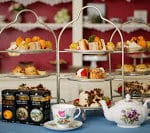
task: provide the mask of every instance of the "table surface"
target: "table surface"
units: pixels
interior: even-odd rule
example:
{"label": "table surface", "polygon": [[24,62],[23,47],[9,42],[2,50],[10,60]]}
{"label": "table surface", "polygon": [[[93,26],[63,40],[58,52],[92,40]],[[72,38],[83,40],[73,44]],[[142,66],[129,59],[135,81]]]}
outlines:
{"label": "table surface", "polygon": [[[103,114],[95,111],[89,114],[87,112],[87,118],[85,122],[80,128],[74,130],[68,131],[65,132],[80,133],[100,133],[98,132],[105,133],[143,133],[141,132],[149,133],[150,131],[150,120],[145,121],[141,126],[142,127],[134,128],[123,128],[117,127],[116,123],[109,121],[104,118]],[[6,122],[2,122],[2,120],[0,120],[0,133],[57,133],[62,131],[56,131],[48,129],[42,126],[30,125],[24,124],[12,123]],[[81,118],[77,119],[80,120],[81,120]]]}

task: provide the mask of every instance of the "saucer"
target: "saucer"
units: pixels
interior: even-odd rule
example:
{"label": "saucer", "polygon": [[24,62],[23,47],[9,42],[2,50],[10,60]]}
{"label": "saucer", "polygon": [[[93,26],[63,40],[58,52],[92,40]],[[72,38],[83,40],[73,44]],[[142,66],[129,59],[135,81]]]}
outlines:
{"label": "saucer", "polygon": [[73,130],[82,126],[83,123],[80,121],[74,120],[73,122],[69,127],[65,128],[61,128],[57,126],[53,120],[51,121],[49,121],[45,122],[43,126],[46,128],[53,130],[62,131]]}

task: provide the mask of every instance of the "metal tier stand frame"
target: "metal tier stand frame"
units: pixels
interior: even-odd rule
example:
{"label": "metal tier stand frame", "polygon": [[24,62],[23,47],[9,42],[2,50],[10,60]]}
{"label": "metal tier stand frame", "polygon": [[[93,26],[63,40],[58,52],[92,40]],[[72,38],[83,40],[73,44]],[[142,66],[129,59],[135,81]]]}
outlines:
{"label": "metal tier stand frame", "polygon": [[[4,26],[0,31],[0,34],[6,29],[10,27],[12,25],[16,23],[19,15],[25,12],[28,12],[33,14],[36,19],[36,22],[34,23],[38,23],[44,26],[46,30],[50,32],[54,38],[54,42],[56,46],[56,49],[58,49],[57,46],[57,38],[53,30],[49,27],[42,21],[40,19],[37,14],[33,11],[29,9],[25,9],[23,10],[22,10],[19,12],[18,13],[13,21]],[[5,50],[1,50],[0,53],[4,53],[7,52],[5,53],[9,52]],[[56,96],[57,97],[53,99],[57,99],[57,101],[58,103],[58,99],[61,97],[59,96],[60,95]],[[56,83],[56,87],[58,85],[57,81]],[[58,87],[57,90],[59,91]],[[23,52],[20,53],[23,54]],[[43,50],[42,52],[44,52]],[[60,93],[56,93],[58,94]],[[33,53],[34,55],[34,52]]]}
{"label": "metal tier stand frame", "polygon": [[[127,21],[122,24],[119,28],[122,29],[123,26],[127,24],[133,23],[138,24],[143,24],[149,28],[150,27],[147,23],[136,21],[138,20],[129,20],[131,21]],[[143,52],[148,52],[144,50],[145,51],[141,50],[143,51],[136,51],[126,52],[127,54],[138,53],[140,54],[138,58],[139,60],[140,58],[140,62],[142,65],[144,57],[142,57]],[[127,55],[131,58],[133,58],[133,64],[135,67],[136,63],[136,57],[134,57]],[[117,29],[115,29],[112,34],[110,40],[112,40],[112,39],[117,32]],[[125,89],[123,89],[122,94],[123,98],[125,94]],[[143,103],[144,98],[145,97],[141,96],[141,100]],[[122,75],[124,75],[124,71],[122,66]],[[147,57],[144,58],[150,58],[148,55]],[[123,86],[122,88],[124,88],[124,83]],[[124,47],[125,46],[121,47],[124,48]],[[132,98],[134,98],[133,96]],[[137,98],[136,96],[135,98]]]}
{"label": "metal tier stand frame", "polygon": [[[67,27],[78,20],[81,13],[84,9],[89,8],[94,8],[98,13],[101,19],[111,24],[115,27],[115,29],[119,34],[122,46],[122,65],[123,67],[124,65],[124,52],[123,41],[123,37],[121,32],[117,26],[109,20],[103,17],[101,14],[100,10],[94,6],[84,6],[79,12],[75,19],[74,19],[66,24],[60,32],[58,36],[57,46],[56,53],[57,69],[57,88],[58,86],[57,91],[58,99],[58,103],[60,103],[60,64],[59,66],[60,58],[60,41],[63,33]],[[111,77],[111,52],[108,53],[109,61],[109,71]],[[124,88],[124,70],[123,70],[124,68],[122,67],[122,74],[121,78],[122,82],[122,88]],[[112,82],[110,79],[110,90],[111,100],[112,98]],[[110,38],[110,42],[111,42],[114,35],[113,33]],[[124,89],[122,92],[122,96],[124,99]]]}
{"label": "metal tier stand frame", "polygon": [[33,11],[29,9],[26,9],[22,10],[19,12],[18,13],[13,21],[4,26],[0,31],[0,35],[7,27],[8,29],[11,25],[16,23],[20,14],[22,14],[24,12],[28,12],[32,13],[35,17],[36,18],[36,22],[34,23],[38,23],[42,25],[50,32],[51,32],[55,40],[55,44],[57,44],[57,38],[53,30],[49,27],[42,21],[40,19],[37,14]]}

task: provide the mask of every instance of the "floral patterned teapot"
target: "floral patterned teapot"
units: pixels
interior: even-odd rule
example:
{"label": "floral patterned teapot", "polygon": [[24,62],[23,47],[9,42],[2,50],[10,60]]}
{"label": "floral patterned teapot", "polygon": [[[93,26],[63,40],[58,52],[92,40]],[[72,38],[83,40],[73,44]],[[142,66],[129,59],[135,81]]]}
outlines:
{"label": "floral patterned teapot", "polygon": [[150,102],[150,99],[147,99],[143,105],[139,102],[130,98],[132,97],[128,94],[126,95],[126,99],[121,100],[115,103],[115,105],[110,108],[108,108],[106,102],[103,100],[100,101],[101,104],[103,109],[105,118],[108,120],[113,121],[117,123],[117,126],[125,128],[135,128],[140,126],[145,120],[149,119],[148,116],[148,110],[147,103]]}

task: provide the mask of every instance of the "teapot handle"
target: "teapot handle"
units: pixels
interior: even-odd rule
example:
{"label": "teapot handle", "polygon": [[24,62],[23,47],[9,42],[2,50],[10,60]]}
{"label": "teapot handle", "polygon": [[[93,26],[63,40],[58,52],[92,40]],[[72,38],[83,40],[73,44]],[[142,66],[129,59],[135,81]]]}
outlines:
{"label": "teapot handle", "polygon": [[[149,109],[147,105],[150,101],[150,99],[146,99],[144,103],[144,106],[147,107],[148,111],[149,113],[150,111],[150,106]],[[148,116],[147,119],[148,121],[150,118],[150,116]]]}
{"label": "teapot handle", "polygon": [[147,107],[147,105],[150,101],[150,99],[146,99],[143,105],[146,107]]}
{"label": "teapot handle", "polygon": [[148,116],[146,120],[150,120],[150,116]]}

